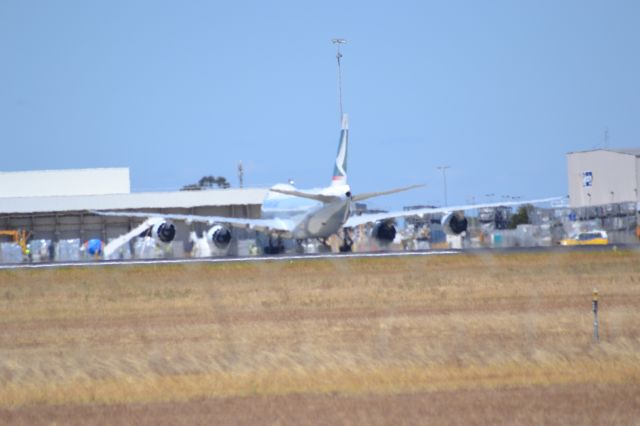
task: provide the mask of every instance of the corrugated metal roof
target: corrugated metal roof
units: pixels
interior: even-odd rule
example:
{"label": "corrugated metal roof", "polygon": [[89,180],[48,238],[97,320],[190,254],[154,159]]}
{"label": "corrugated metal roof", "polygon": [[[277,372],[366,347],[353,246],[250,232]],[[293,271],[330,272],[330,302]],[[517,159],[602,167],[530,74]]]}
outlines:
{"label": "corrugated metal roof", "polygon": [[600,151],[613,152],[628,155],[632,155],[640,158],[640,148],[598,148],[596,149],[581,151],[576,151],[568,152],[567,155],[576,154],[580,154]]}
{"label": "corrugated metal roof", "polygon": [[261,188],[249,188],[245,189],[234,189],[191,191],[141,193],[97,195],[71,196],[26,197],[0,198],[0,214],[19,213],[37,213],[94,210],[145,209],[176,208],[187,208],[205,206],[252,205],[261,204],[268,190]]}

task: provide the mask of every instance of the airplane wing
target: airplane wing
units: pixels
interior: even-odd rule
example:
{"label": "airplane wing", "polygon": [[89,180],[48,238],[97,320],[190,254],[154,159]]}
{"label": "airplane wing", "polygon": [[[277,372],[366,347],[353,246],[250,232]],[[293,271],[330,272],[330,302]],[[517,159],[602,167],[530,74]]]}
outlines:
{"label": "airplane wing", "polygon": [[562,200],[562,197],[553,197],[551,198],[510,202],[501,202],[480,204],[444,207],[432,208],[424,208],[411,210],[407,210],[383,213],[367,214],[349,217],[344,227],[354,227],[364,224],[404,217],[429,214],[445,213],[495,207],[503,207],[516,206],[526,204],[538,204]]}
{"label": "airplane wing", "polygon": [[156,223],[162,219],[156,218],[148,218],[144,222],[133,229],[127,233],[120,236],[111,241],[105,246],[103,251],[105,259],[111,259],[114,253],[127,243],[133,238],[156,224]]}
{"label": "airplane wing", "polygon": [[294,227],[293,222],[289,220],[277,219],[253,219],[218,216],[210,216],[163,213],[128,212],[108,211],[91,211],[93,214],[105,216],[112,216],[142,218],[146,219],[155,218],[174,220],[179,220],[187,222],[194,222],[207,223],[212,225],[216,223],[225,224],[239,228],[247,228],[265,232],[270,231],[286,233],[291,231]]}

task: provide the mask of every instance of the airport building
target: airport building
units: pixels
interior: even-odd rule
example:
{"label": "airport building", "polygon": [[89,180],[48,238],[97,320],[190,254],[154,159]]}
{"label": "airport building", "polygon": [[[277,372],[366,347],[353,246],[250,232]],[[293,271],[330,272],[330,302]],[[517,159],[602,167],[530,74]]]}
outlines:
{"label": "airport building", "polygon": [[[98,216],[91,212],[95,210],[143,211],[167,213],[246,217],[254,218],[260,216],[260,206],[266,194],[266,189],[223,189],[188,191],[131,193],[129,168],[103,168],[95,169],[0,172],[0,230],[27,230],[33,240],[46,240],[56,242],[69,239],[79,239],[83,241],[94,238],[107,241],[127,232],[144,220],[136,218]],[[201,231],[208,224],[188,224],[176,221],[176,242],[187,240],[191,230]]]}
{"label": "airport building", "polygon": [[570,208],[580,208],[632,202],[638,203],[638,190],[640,186],[640,149],[597,149],[588,151],[571,152],[567,154],[569,197]]}

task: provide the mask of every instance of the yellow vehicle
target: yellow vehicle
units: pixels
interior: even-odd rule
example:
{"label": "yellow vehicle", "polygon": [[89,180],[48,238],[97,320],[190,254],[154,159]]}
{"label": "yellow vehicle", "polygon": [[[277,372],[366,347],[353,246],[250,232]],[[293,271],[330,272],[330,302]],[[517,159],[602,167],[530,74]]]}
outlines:
{"label": "yellow vehicle", "polygon": [[597,230],[590,231],[580,232],[566,239],[561,240],[560,244],[564,246],[589,245],[605,245],[609,244],[608,236],[606,232],[607,231]]}
{"label": "yellow vehicle", "polygon": [[27,242],[31,235],[31,233],[24,230],[0,230],[0,236],[7,236],[11,238],[16,243],[20,245],[23,254],[27,255]]}

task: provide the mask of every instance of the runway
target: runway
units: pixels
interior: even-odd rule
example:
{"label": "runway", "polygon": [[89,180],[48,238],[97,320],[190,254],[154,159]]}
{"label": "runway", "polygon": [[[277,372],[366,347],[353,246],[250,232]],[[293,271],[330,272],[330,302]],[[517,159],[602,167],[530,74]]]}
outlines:
{"label": "runway", "polygon": [[63,262],[30,263],[24,264],[0,264],[0,270],[7,269],[50,269],[68,267],[92,267],[159,264],[224,263],[259,262],[272,261],[276,262],[302,260],[327,259],[360,258],[373,258],[392,257],[415,256],[429,256],[452,255],[462,253],[458,250],[430,250],[428,251],[417,251],[362,253],[335,253],[264,256],[230,257],[195,258],[175,259],[148,259],[114,260]]}
{"label": "runway", "polygon": [[516,253],[549,252],[565,253],[571,251],[600,251],[605,252],[619,250],[640,250],[640,245],[619,244],[617,245],[591,246],[578,246],[566,247],[562,246],[540,247],[481,248],[436,250],[388,251],[378,252],[344,253],[298,254],[270,255],[253,256],[170,259],[141,259],[119,260],[80,261],[68,262],[53,262],[10,264],[0,264],[0,270],[15,269],[49,269],[75,267],[81,268],[94,267],[136,265],[182,264],[261,262],[269,261],[274,262],[306,260],[323,259],[370,258],[426,256],[435,256],[465,254],[475,254],[482,255]]}

